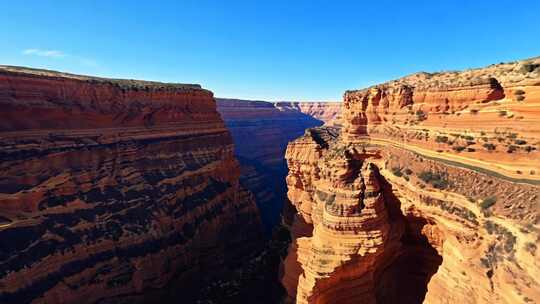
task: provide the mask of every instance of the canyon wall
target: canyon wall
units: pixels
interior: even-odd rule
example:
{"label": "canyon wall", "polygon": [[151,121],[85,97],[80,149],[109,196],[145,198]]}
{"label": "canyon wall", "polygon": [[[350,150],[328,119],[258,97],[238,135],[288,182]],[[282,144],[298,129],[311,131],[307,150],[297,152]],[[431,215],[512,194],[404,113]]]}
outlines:
{"label": "canyon wall", "polygon": [[232,134],[235,145],[235,154],[241,163],[241,181],[243,185],[254,193],[265,225],[269,230],[280,221],[280,214],[286,191],[285,178],[287,171],[284,155],[288,142],[293,140],[302,135],[305,129],[329,123],[333,125],[339,120],[340,108],[341,103],[329,102],[300,103],[296,102],[279,102],[275,103],[260,101],[216,98],[218,110]]}
{"label": "canyon wall", "polygon": [[196,85],[172,84],[141,81],[106,79],[24,68],[1,66],[0,71],[0,240],[0,303],[97,303],[150,302],[159,300],[159,290],[175,282],[174,289],[185,296],[184,301],[189,302],[189,287],[199,278],[212,277],[239,263],[260,245],[262,227],[253,195],[239,184],[240,168],[233,154],[233,140],[218,112],[212,93]]}
{"label": "canyon wall", "polygon": [[288,145],[286,155],[289,171],[287,178],[288,196],[296,211],[290,229],[294,237],[283,265],[282,281],[292,302],[305,303],[535,303],[540,301],[540,261],[538,257],[540,188],[540,57],[517,62],[503,63],[461,72],[419,73],[361,90],[345,92],[341,131],[326,127],[312,129]]}

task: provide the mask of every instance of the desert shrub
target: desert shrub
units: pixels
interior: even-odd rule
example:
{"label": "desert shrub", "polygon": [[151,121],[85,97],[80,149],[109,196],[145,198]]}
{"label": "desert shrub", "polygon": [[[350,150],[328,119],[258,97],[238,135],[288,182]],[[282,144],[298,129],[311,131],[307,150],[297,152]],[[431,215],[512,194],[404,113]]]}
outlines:
{"label": "desert shrub", "polygon": [[507,115],[507,111],[503,110],[500,110],[499,112],[499,116],[501,116],[502,117]]}
{"label": "desert shrub", "polygon": [[401,170],[401,168],[397,167],[393,167],[391,170],[391,171],[395,176],[399,177],[403,176],[403,174]]}
{"label": "desert shrub", "polygon": [[432,172],[430,171],[424,171],[420,173],[418,177],[423,181],[430,184],[435,188],[440,189],[444,189],[448,187],[449,186],[449,182],[445,176],[441,174]]}
{"label": "desert shrub", "polygon": [[410,175],[414,172],[410,169],[408,168],[407,167],[404,171],[405,174]]}
{"label": "desert shrub", "polygon": [[518,139],[513,142],[518,145],[524,145],[528,143],[524,140]]}
{"label": "desert shrub", "polygon": [[538,68],[540,68],[540,64],[529,63],[525,63],[521,66],[520,71],[522,73],[527,73],[535,71]]}
{"label": "desert shrub", "polygon": [[435,140],[438,143],[444,143],[448,142],[448,137],[446,136],[437,136]]}
{"label": "desert shrub", "polygon": [[508,146],[507,151],[507,153],[515,153],[513,152],[517,151],[518,147],[513,145],[509,145],[511,146]]}
{"label": "desert shrub", "polygon": [[487,143],[483,144],[483,146],[486,150],[491,151],[495,150],[496,149],[496,145],[495,145],[491,143]]}
{"label": "desert shrub", "polygon": [[519,89],[515,91],[514,90],[514,95],[524,95],[525,93],[526,92],[520,89]]}
{"label": "desert shrub", "polygon": [[532,146],[527,146],[524,148],[526,152],[530,152],[534,150],[536,150],[536,148]]}
{"label": "desert shrub", "polygon": [[469,135],[466,135],[461,137],[464,138],[466,140],[470,141],[474,140],[474,137]]}
{"label": "desert shrub", "polygon": [[473,148],[467,148],[467,152],[475,152],[475,149]]}
{"label": "desert shrub", "polygon": [[427,116],[425,112],[421,110],[417,110],[415,114],[416,114],[418,120],[421,121],[426,120],[427,118]]}
{"label": "desert shrub", "polygon": [[525,96],[523,95],[518,95],[517,97],[516,95],[516,100],[519,101],[523,101],[525,98]]}
{"label": "desert shrub", "polygon": [[475,115],[478,114],[479,110],[477,109],[471,109],[470,111],[470,115],[471,114]]}
{"label": "desert shrub", "polygon": [[458,152],[460,152],[466,149],[466,147],[462,146],[456,146],[452,147],[452,149]]}
{"label": "desert shrub", "polygon": [[481,204],[480,202],[480,207],[484,210],[488,209],[494,205],[496,203],[497,199],[495,196],[491,196],[482,200]]}
{"label": "desert shrub", "polygon": [[534,256],[537,249],[537,245],[536,244],[531,242],[527,242],[525,245],[525,249],[530,253]]}

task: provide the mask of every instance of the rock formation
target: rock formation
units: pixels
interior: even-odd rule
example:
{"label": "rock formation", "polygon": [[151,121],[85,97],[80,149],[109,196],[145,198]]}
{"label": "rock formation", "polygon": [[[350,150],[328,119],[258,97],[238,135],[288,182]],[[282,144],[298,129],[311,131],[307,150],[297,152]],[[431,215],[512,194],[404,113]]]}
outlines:
{"label": "rock formation", "polygon": [[288,145],[286,155],[289,171],[287,178],[288,196],[297,211],[290,229],[294,237],[285,260],[282,281],[292,302],[304,303],[535,303],[540,301],[540,261],[538,257],[540,184],[540,57],[460,72],[420,73],[358,91],[347,91],[344,96],[341,132],[332,128],[314,128]]}
{"label": "rock formation", "polygon": [[265,226],[269,229],[279,222],[282,203],[285,198],[285,178],[287,171],[284,157],[287,143],[302,135],[306,129],[328,123],[334,125],[339,118],[340,110],[340,103],[330,102],[303,103],[291,102],[280,102],[274,103],[258,101],[216,98],[218,110],[232,134],[235,145],[235,154],[241,163],[241,183],[255,194]]}
{"label": "rock formation", "polygon": [[252,194],[239,185],[240,168],[234,156],[232,139],[217,111],[212,93],[196,85],[171,84],[129,80],[105,79],[14,67],[0,66],[0,73],[0,238],[0,303],[110,303],[158,300],[147,296],[147,291],[158,289],[176,282],[175,288],[182,290],[193,278],[217,275],[240,260],[259,244],[262,228]]}

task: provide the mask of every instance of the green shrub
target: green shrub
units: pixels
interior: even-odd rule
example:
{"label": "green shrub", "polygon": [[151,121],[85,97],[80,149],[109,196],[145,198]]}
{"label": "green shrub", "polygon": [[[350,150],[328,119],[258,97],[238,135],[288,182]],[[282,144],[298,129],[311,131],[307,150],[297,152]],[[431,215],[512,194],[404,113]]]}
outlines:
{"label": "green shrub", "polygon": [[435,140],[438,143],[444,143],[448,142],[448,137],[446,136],[437,136]]}
{"label": "green shrub", "polygon": [[422,171],[418,176],[421,180],[432,185],[434,188],[441,189],[445,189],[449,186],[449,182],[446,178],[446,177],[441,174],[432,172],[430,171]]}
{"label": "green shrub", "polygon": [[483,145],[483,146],[486,150],[491,151],[495,150],[496,149],[496,145],[490,143],[486,143],[484,144]]}
{"label": "green shrub", "polygon": [[527,146],[523,149],[525,149],[525,151],[530,152],[534,150],[536,150],[536,148],[532,146]]}
{"label": "green shrub", "polygon": [[518,147],[514,146],[515,145],[510,145],[509,147],[508,145],[507,152],[508,153],[515,153],[513,152],[517,151]]}
{"label": "green shrub", "polygon": [[393,167],[391,170],[391,171],[395,176],[399,177],[403,176],[403,174],[401,170],[401,168],[397,167]]}
{"label": "green shrub", "polygon": [[526,63],[521,66],[520,71],[522,73],[527,73],[535,71],[538,68],[540,68],[540,64]]}
{"label": "green shrub", "polygon": [[491,196],[486,198],[480,203],[480,207],[484,210],[488,209],[494,205],[496,203],[497,199],[495,196]]}
{"label": "green shrub", "polygon": [[525,249],[530,253],[533,255],[534,255],[537,249],[537,245],[536,244],[531,242],[527,242],[525,245]]}
{"label": "green shrub", "polygon": [[427,118],[427,116],[425,112],[421,110],[417,110],[415,114],[416,114],[418,120],[421,121],[426,120]]}

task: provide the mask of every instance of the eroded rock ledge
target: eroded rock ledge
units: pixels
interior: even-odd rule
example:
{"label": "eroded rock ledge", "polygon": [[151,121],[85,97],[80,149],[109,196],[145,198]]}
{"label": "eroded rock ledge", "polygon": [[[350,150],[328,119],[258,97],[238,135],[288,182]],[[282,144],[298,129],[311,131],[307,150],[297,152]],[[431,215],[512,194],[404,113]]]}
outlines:
{"label": "eroded rock ledge", "polygon": [[195,277],[217,275],[240,260],[259,245],[262,228],[252,194],[239,185],[239,165],[233,154],[232,139],[217,111],[212,93],[195,85],[168,84],[128,80],[113,80],[13,67],[0,67],[0,199],[0,303],[117,303],[123,301],[155,301],[160,298],[148,297],[148,290],[161,288],[174,281],[177,288],[182,288]]}
{"label": "eroded rock ledge", "polygon": [[303,303],[532,303],[540,301],[539,263],[537,245],[539,239],[540,141],[540,58],[496,65],[474,70],[433,74],[421,73],[359,91],[347,91],[344,96],[342,129],[339,135],[333,130],[325,128],[308,130],[303,137],[289,143],[286,154],[289,170],[287,178],[288,196],[297,211],[290,229],[294,237],[284,264],[283,283],[292,302]]}

